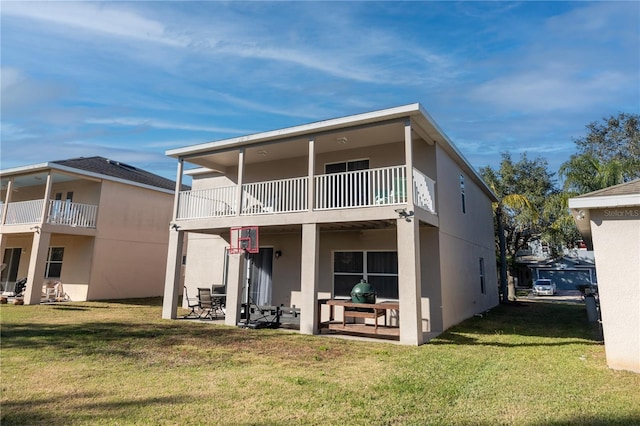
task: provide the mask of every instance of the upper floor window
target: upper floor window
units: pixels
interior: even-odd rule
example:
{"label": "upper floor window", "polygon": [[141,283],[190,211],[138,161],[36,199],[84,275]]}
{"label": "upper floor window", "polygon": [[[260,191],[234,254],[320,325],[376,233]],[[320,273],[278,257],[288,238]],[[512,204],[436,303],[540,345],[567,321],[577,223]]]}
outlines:
{"label": "upper floor window", "polygon": [[[73,200],[73,193],[74,192],[70,191],[66,193],[66,196],[65,201],[72,202]],[[63,193],[61,192],[55,194],[55,200],[59,201],[63,200]]]}
{"label": "upper floor window", "polygon": [[335,163],[330,163],[325,165],[325,173],[329,174],[334,173],[338,173],[350,171],[366,170],[369,169],[369,162],[368,158],[363,160],[355,160],[343,162]]}
{"label": "upper floor window", "polygon": [[462,210],[463,214],[466,214],[466,209],[465,190],[465,186],[464,177],[461,173],[460,178],[460,184],[461,202]]}
{"label": "upper floor window", "polygon": [[61,273],[64,251],[64,247],[50,247],[49,250],[46,263],[45,278],[61,278]]}

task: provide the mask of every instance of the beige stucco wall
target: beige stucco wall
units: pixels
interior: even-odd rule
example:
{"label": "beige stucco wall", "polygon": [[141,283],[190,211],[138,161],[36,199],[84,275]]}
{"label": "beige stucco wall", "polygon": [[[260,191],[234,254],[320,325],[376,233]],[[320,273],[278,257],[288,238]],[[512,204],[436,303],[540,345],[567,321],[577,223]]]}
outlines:
{"label": "beige stucco wall", "polygon": [[[91,261],[93,250],[93,237],[78,236],[59,234],[51,234],[50,247],[64,247],[64,256],[60,280],[63,284],[65,292],[71,301],[83,301],[87,298]],[[7,235],[7,241],[6,248],[20,248],[22,249],[18,271],[18,280],[27,276],[33,240],[32,235],[21,235]],[[42,276],[42,282],[53,281],[52,279],[46,279]]]}
{"label": "beige stucco wall", "polygon": [[90,279],[91,266],[91,262],[93,255],[93,249],[94,237],[75,236],[60,234],[53,234],[50,241],[50,247],[64,247],[64,253],[63,263],[60,280],[63,284],[64,290],[72,301],[83,301],[87,299]]}
{"label": "beige stucco wall", "polygon": [[[442,149],[437,147],[437,204],[438,208],[442,290],[443,325],[445,329],[475,314],[496,306],[498,302],[498,293],[492,210],[490,201],[477,185]],[[485,293],[481,294],[479,258],[484,258],[485,274]],[[466,213],[463,213],[460,186],[460,174],[464,175]]]}
{"label": "beige stucco wall", "polygon": [[599,293],[607,363],[612,368],[640,372],[640,278],[640,207],[636,206],[629,208],[615,208],[590,210],[591,225]]}
{"label": "beige stucco wall", "polygon": [[167,248],[173,200],[173,196],[170,194],[109,181],[104,181],[102,187],[98,214],[93,261],[88,298],[92,300],[158,296],[163,295]]}
{"label": "beige stucco wall", "polygon": [[[188,238],[188,249],[186,252],[186,259],[184,284],[187,288],[189,298],[197,296],[197,288],[210,288],[214,285],[224,285],[225,254],[225,249],[228,245],[227,241],[222,237],[215,235],[193,233],[189,233]],[[183,298],[183,307],[187,307],[187,300]]]}

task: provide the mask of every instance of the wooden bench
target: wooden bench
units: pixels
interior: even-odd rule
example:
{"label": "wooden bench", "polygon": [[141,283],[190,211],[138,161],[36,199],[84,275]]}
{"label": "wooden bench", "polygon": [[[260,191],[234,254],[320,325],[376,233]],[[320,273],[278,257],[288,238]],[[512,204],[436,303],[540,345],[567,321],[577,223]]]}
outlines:
{"label": "wooden bench", "polygon": [[348,299],[332,299],[325,302],[330,308],[330,320],[333,319],[333,306],[340,306],[344,307],[342,325],[346,328],[346,318],[370,318],[374,320],[374,329],[377,333],[378,325],[378,317],[385,316],[385,327],[387,324],[387,310],[399,310],[399,302],[383,302],[371,304],[367,303],[355,303]]}

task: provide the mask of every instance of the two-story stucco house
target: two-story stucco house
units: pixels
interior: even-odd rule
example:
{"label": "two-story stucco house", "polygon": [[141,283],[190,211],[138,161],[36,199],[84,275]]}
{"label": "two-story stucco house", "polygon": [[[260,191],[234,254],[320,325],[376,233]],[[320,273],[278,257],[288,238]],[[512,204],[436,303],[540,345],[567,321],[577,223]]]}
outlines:
{"label": "two-story stucco house", "polygon": [[175,182],[126,164],[100,157],[88,157],[25,166],[0,171],[1,193],[0,251],[3,255],[2,284],[4,290],[11,290],[17,279],[27,277],[24,304],[40,304],[43,285],[53,281],[62,282],[65,295],[73,301],[160,296],[163,291],[169,225],[171,220]]}
{"label": "two-story stucco house", "polygon": [[[327,307],[317,303],[322,299],[348,297],[353,286],[363,278],[376,288],[378,300],[395,301],[399,308],[394,315],[401,344],[417,345],[466,318],[496,306],[498,299],[492,208],[495,197],[464,157],[419,104],[414,104],[171,150],[166,154],[178,160],[177,187],[186,174],[192,176],[192,191],[177,191],[169,246],[163,318],[176,318],[180,284],[183,233],[188,233],[189,241],[185,277],[189,293],[195,294],[195,288],[227,283],[226,325],[235,325],[240,321],[247,273],[253,286],[251,297],[257,304],[295,306],[300,312],[300,332],[308,334],[319,334],[319,324],[327,319]],[[228,255],[231,227],[259,226],[259,251],[247,269],[243,255]]]}

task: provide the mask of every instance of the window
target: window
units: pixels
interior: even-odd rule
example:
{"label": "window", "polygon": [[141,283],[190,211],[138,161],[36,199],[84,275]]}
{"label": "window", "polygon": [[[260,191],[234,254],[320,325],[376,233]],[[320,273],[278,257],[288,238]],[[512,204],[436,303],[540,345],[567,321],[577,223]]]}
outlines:
{"label": "window", "polygon": [[362,278],[372,285],[376,290],[378,298],[398,299],[398,265],[397,252],[375,251],[357,251],[355,252],[334,252],[334,296],[343,297],[350,297],[351,290]]}
{"label": "window", "polygon": [[46,263],[45,278],[61,278],[62,260],[63,262],[64,248],[62,247],[50,247],[49,250]]}
{"label": "window", "polygon": [[484,258],[481,257],[479,260],[480,278],[480,285],[481,293],[485,295],[486,290],[485,283],[485,273],[484,262]]}
{"label": "window", "polygon": [[464,177],[461,173],[460,178],[460,188],[461,196],[462,210],[463,214],[466,214],[465,194],[465,188]]}
{"label": "window", "polygon": [[369,169],[369,162],[368,158],[363,160],[354,160],[345,162],[326,164],[325,167],[325,173],[329,174],[333,173],[337,173],[351,171],[365,170]]}
{"label": "window", "polygon": [[[333,176],[327,177],[327,185],[326,206],[330,208],[338,208],[362,206],[369,204],[369,184],[366,172],[361,172],[345,175]],[[348,172],[356,172],[369,169],[369,159],[355,160],[337,163],[325,164],[325,174],[330,175]]]}

